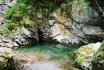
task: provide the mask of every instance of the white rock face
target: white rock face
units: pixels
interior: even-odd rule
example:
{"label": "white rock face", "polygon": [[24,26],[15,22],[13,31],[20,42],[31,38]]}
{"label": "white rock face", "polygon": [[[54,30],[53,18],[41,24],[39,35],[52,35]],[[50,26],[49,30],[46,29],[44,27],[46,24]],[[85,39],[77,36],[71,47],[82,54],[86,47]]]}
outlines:
{"label": "white rock face", "polygon": [[61,34],[62,32],[61,31],[61,27],[60,29],[59,24],[55,24],[55,25],[51,27],[52,37],[53,35],[53,37]]}
{"label": "white rock face", "polygon": [[66,26],[64,26],[60,24],[54,24],[51,28],[51,33],[52,31],[51,36],[51,38],[52,36],[54,40],[55,38],[58,42],[62,43],[66,43],[67,44],[71,42],[72,43],[78,43],[78,38],[73,35],[72,34],[69,29],[68,31],[65,27]]}
{"label": "white rock face", "polygon": [[88,48],[90,48],[94,50],[95,51],[96,51],[100,48],[101,44],[102,43],[98,42],[96,43],[92,43],[81,47]]}
{"label": "white rock face", "polygon": [[57,21],[54,20],[49,20],[49,24],[52,25]]}

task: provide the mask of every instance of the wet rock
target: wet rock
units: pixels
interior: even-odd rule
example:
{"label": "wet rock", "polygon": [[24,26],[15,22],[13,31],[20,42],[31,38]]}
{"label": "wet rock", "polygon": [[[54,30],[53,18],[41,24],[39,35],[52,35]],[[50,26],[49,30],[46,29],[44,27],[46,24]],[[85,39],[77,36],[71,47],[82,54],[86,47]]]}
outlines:
{"label": "wet rock", "polygon": [[60,70],[60,68],[56,65],[52,63],[43,63],[39,64],[25,64],[17,68],[17,70]]}

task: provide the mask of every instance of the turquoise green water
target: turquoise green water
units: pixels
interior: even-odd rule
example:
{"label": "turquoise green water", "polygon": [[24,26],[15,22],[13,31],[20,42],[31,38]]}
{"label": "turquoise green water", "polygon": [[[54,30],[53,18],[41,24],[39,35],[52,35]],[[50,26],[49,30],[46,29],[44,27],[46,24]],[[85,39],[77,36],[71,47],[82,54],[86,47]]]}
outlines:
{"label": "turquoise green water", "polygon": [[[16,50],[23,53],[29,53],[33,52],[32,53],[38,52],[43,53],[41,52],[47,53],[51,55],[54,55],[55,58],[63,58],[68,56],[66,55],[73,51],[79,48],[77,46],[69,45],[71,46],[66,45],[65,47],[65,45],[57,44],[38,44],[36,45],[32,45],[20,46],[23,47]],[[31,55],[32,54],[30,54],[30,55]]]}

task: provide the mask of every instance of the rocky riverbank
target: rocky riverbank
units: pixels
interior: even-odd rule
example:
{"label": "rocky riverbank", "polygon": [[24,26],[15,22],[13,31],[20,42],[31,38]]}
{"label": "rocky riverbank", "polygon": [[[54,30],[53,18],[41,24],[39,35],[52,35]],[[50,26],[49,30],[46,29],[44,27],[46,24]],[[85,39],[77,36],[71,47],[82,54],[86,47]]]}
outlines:
{"label": "rocky riverbank", "polygon": [[[22,54],[16,52],[11,49],[2,47],[0,49],[0,66],[3,66],[1,67],[0,68],[1,70],[5,70],[3,69],[10,70],[8,69],[15,70],[13,69],[20,70],[54,70],[52,69],[57,70],[67,70],[71,69],[71,70],[75,69],[80,70],[80,69],[85,70],[94,70],[98,69],[102,70],[104,69],[103,54],[102,56],[103,52],[103,49],[104,45],[103,45],[104,43],[100,44],[102,43],[94,43],[90,44],[83,46],[76,50],[70,53],[69,54],[69,58],[65,59],[64,61],[59,59],[60,60],[54,61],[54,57],[52,61],[52,58],[50,62],[46,61],[48,62],[45,61],[41,62],[43,61],[39,62],[38,61],[33,62],[33,60],[31,60],[27,55],[27,57]],[[43,54],[41,56],[38,52],[39,55],[36,55],[35,51],[34,54],[35,59],[37,58],[38,60],[38,57],[40,61],[41,60],[44,58],[47,58],[47,56]],[[42,53],[41,51],[40,53]]]}
{"label": "rocky riverbank", "polygon": [[[102,11],[104,5],[102,0],[95,0],[95,2],[87,0],[44,0],[46,1],[41,0],[37,1],[38,0],[0,0],[0,70],[14,70],[16,67],[16,70],[34,70],[34,68],[37,70],[62,70],[56,64],[52,63],[48,63],[46,62],[42,64],[38,63],[36,65],[35,61],[34,63],[31,62],[32,60],[19,53],[18,53],[11,49],[9,48],[20,48],[20,46],[31,44],[50,43],[55,43],[62,44],[66,45],[70,47],[70,45],[75,44],[81,45],[79,49],[70,53],[69,51],[69,60],[66,61],[68,62],[63,61],[61,66],[67,70],[94,70],[104,70],[104,43],[100,43],[104,40],[104,14]],[[59,50],[63,51],[65,49],[61,49],[60,44],[55,51],[59,52]],[[56,56],[52,55],[53,59],[54,58]],[[69,67],[69,69],[65,68]],[[43,53],[42,56],[44,55]]]}

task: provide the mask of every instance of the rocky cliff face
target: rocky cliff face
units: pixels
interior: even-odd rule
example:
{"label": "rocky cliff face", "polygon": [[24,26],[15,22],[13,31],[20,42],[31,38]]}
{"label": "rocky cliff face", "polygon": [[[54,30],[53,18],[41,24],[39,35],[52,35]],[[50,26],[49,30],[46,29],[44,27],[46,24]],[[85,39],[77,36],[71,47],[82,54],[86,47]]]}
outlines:
{"label": "rocky cliff face", "polygon": [[[70,5],[68,8],[64,7],[66,8],[62,8],[62,7],[57,9],[51,13],[49,13],[49,15],[51,18],[52,19],[48,18],[48,25],[47,29],[45,28],[44,30],[47,30],[44,32],[42,32],[46,34],[45,36],[43,35],[45,38],[46,36],[45,40],[46,39],[48,38],[46,37],[52,37],[51,38],[56,40],[61,43],[67,43],[65,44],[72,43],[78,43],[82,42],[85,43],[94,42],[98,41],[103,40],[103,35],[101,35],[101,32],[103,32],[103,28],[102,30],[99,26],[95,25],[100,23],[96,23],[99,21],[99,13],[95,10],[88,4],[85,2],[81,3],[77,3],[77,4],[73,1],[70,9]],[[43,30],[43,29],[42,28],[41,32]],[[83,5],[82,6],[82,7],[79,6]],[[84,1],[86,0],[81,0]]]}
{"label": "rocky cliff face", "polygon": [[22,45],[25,45],[33,43],[40,41],[39,40],[37,32],[37,30],[35,30],[35,29],[28,26],[29,27],[25,26],[22,26],[21,28],[11,34],[7,37],[2,37],[0,40],[0,45],[6,47],[7,46],[11,48],[15,48]]}
{"label": "rocky cliff face", "polygon": [[[104,39],[103,35],[100,34],[103,32],[103,28],[100,28],[102,27],[97,25],[99,21],[99,12],[94,9],[93,8],[89,3],[84,0],[79,1],[75,0],[70,3],[64,5],[63,3],[62,6],[57,8],[52,11],[45,12],[43,11],[38,11],[37,15],[38,19],[37,19],[39,23],[37,28],[31,27],[29,25],[25,25],[29,27],[30,28],[25,27],[25,29],[23,26],[22,31],[20,28],[20,31],[14,31],[14,36],[12,35],[8,38],[8,40],[9,38],[8,43],[11,43],[10,44],[15,42],[15,45],[11,45],[14,46],[25,45],[27,44],[34,43],[42,41],[45,41],[50,42],[48,41],[62,43],[66,44],[75,43],[83,43],[88,44],[86,43],[100,41]],[[0,42],[1,42],[0,45],[3,45],[2,40]],[[8,44],[6,45],[4,42],[5,46],[10,46]],[[14,41],[10,41],[11,38]],[[1,20],[0,22],[2,22],[2,17]],[[44,16],[44,13],[47,14],[45,15]],[[16,2],[11,2],[14,3]],[[46,16],[47,16],[47,18],[45,17]],[[11,3],[10,4],[11,6]]]}

